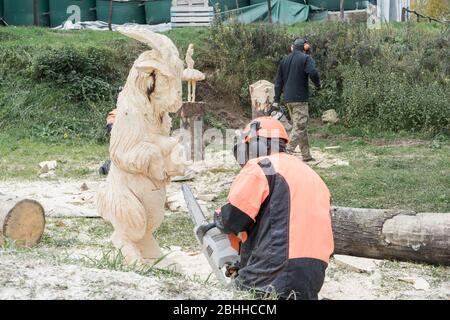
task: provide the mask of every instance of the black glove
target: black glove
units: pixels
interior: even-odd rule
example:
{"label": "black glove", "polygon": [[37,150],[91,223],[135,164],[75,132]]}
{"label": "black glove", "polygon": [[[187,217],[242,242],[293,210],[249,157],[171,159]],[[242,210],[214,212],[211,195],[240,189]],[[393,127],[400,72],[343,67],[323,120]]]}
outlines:
{"label": "black glove", "polygon": [[271,116],[274,111],[278,110],[279,106],[279,103],[277,102],[273,102],[270,107],[267,111],[266,114],[267,116]]}
{"label": "black glove", "polygon": [[234,264],[232,265],[226,265],[226,269],[225,276],[233,279],[237,277],[238,276],[239,266],[238,264]]}

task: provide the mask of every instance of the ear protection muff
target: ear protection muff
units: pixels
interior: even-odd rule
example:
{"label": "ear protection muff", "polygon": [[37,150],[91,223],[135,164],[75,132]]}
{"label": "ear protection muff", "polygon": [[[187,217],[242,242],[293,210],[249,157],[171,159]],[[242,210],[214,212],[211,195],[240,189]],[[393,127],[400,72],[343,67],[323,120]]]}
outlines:
{"label": "ear protection muff", "polygon": [[239,165],[243,167],[248,161],[249,160],[249,156],[248,151],[249,151],[248,144],[241,141],[238,141],[233,147],[233,152],[234,158],[235,158]]}
{"label": "ear protection muff", "polygon": [[[250,124],[250,131],[244,134],[244,137],[239,138],[238,142],[233,146],[233,154],[238,163],[242,166],[246,164],[249,159],[258,158],[256,157],[264,156],[268,154],[268,147],[267,143],[268,139],[265,137],[260,137],[257,133],[261,126],[260,121],[255,121]],[[248,142],[243,142],[245,135],[248,135]]]}
{"label": "ear protection muff", "polygon": [[305,42],[304,47],[304,52],[307,53],[311,50],[311,45],[307,42]]}
{"label": "ear protection muff", "polygon": [[[311,51],[311,46],[307,38],[296,38],[293,43],[294,48],[297,43],[298,46],[299,42],[303,42],[303,52],[305,53],[309,53],[310,49]],[[301,47],[301,44],[300,45]]]}
{"label": "ear protection muff", "polygon": [[257,132],[261,127],[261,125],[259,121],[255,121],[250,124],[249,143],[249,159],[257,158],[258,157],[267,155],[267,138],[258,136]]}

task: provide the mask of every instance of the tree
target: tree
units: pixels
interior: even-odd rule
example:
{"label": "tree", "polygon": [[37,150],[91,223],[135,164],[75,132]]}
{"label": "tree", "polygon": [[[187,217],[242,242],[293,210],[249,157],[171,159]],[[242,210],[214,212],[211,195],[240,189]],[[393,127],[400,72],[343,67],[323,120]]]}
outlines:
{"label": "tree", "polygon": [[425,0],[411,0],[411,8],[416,11],[423,13],[425,12],[425,6],[427,1]]}
{"label": "tree", "polygon": [[271,23],[272,23],[272,7],[271,0],[267,0],[268,10],[268,22]]}
{"label": "tree", "polygon": [[444,20],[450,20],[450,0],[411,0],[411,8],[416,11],[422,14],[429,16],[433,18]]}
{"label": "tree", "polygon": [[449,19],[450,17],[450,0],[428,0],[426,4],[426,11],[425,11],[428,16],[438,19]]}

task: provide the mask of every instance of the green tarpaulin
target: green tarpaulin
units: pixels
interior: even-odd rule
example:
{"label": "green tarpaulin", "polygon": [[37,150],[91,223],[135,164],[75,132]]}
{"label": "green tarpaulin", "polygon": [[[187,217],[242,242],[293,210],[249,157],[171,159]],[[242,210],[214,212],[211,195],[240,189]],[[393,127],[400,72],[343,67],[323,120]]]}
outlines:
{"label": "green tarpaulin", "polygon": [[[272,12],[272,23],[288,24],[292,24],[309,20],[321,20],[326,19],[327,11],[323,11],[316,7],[295,2],[286,0],[272,0],[271,4]],[[253,5],[238,9],[227,11],[223,13],[224,18],[241,23],[268,22],[269,20],[268,6],[267,2],[261,2]]]}

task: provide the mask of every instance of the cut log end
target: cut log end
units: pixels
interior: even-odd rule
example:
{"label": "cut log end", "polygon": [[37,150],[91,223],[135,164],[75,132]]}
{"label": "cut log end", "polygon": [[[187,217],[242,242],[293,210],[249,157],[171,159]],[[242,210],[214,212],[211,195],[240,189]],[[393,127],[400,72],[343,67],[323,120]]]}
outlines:
{"label": "cut log end", "polygon": [[0,226],[2,229],[0,233],[0,244],[3,242],[1,238],[3,237],[15,242],[16,245],[29,247],[34,245],[40,241],[45,227],[45,213],[43,208],[39,202],[32,200],[26,199],[18,202],[6,213],[3,221],[3,225]]}
{"label": "cut log end", "polygon": [[335,253],[339,254],[378,259],[394,259],[404,261],[424,262],[439,265],[450,265],[450,213],[418,213],[411,211],[349,208],[335,207],[332,211],[332,217],[335,248]]}

